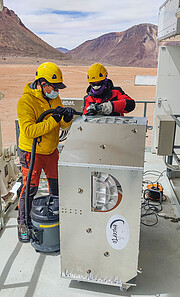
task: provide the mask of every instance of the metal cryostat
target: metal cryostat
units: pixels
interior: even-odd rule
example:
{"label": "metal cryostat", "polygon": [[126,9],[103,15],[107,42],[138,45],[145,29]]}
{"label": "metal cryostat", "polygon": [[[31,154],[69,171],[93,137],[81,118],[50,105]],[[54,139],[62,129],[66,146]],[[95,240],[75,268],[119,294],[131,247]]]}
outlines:
{"label": "metal cryostat", "polygon": [[146,118],[135,117],[83,116],[76,119],[73,123],[63,150],[60,156],[59,167],[60,213],[60,239],[61,261],[61,276],[77,280],[119,286],[121,290],[125,290],[132,285],[136,285],[133,279],[137,276],[138,265],[141,198],[142,186],[142,176],[144,164],[145,136],[147,123]]}

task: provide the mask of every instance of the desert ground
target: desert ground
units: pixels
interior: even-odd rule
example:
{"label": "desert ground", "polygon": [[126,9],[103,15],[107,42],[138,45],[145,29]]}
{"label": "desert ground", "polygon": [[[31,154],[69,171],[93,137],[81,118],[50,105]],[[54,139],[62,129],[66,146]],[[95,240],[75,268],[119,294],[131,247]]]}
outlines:
{"label": "desert ground", "polygon": [[[34,80],[36,69],[41,64],[10,64],[2,63],[0,66],[0,90],[4,95],[0,102],[0,116],[3,148],[12,144],[16,144],[16,138],[15,121],[17,117],[16,109],[17,103],[23,92],[23,89],[25,84]],[[157,75],[157,68],[131,68],[107,66],[108,74],[108,78],[112,79],[115,86],[119,86],[130,96],[136,100],[155,100],[156,86],[134,86],[135,75]],[[80,66],[76,65],[70,66],[64,63],[56,63],[61,69],[63,73],[63,80],[67,87],[66,89],[60,91],[60,98],[83,98],[86,93],[86,89],[88,85],[87,76],[88,66]],[[150,104],[147,110],[147,114],[149,125],[153,125],[154,104]],[[143,116],[143,104],[137,104],[136,109],[128,115],[137,116]],[[148,133],[147,141],[147,145],[151,144],[151,133]]]}

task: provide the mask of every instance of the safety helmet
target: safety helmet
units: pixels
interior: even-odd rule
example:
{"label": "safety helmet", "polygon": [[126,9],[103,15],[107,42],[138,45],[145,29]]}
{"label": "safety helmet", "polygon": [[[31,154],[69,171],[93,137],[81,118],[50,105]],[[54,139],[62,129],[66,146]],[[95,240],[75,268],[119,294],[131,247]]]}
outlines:
{"label": "safety helmet", "polygon": [[88,76],[87,74],[88,81],[89,83],[94,82],[100,81],[105,79],[106,78],[108,73],[106,69],[102,64],[98,63],[95,63],[91,65],[88,71]]}
{"label": "safety helmet", "polygon": [[48,82],[56,87],[56,88],[61,89],[65,88],[66,86],[61,82],[63,82],[62,73],[59,67],[55,64],[51,62],[44,62],[46,63],[42,63],[38,68],[36,72],[35,79],[37,80],[41,78],[45,79]]}

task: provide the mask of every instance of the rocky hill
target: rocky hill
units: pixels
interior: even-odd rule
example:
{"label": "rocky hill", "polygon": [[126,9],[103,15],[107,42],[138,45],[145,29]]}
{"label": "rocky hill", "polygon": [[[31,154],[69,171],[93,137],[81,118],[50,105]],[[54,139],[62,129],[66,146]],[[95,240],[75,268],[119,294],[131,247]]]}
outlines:
{"label": "rocky hill", "polygon": [[108,33],[92,40],[88,40],[65,55],[78,59],[89,61],[94,61],[99,62],[106,63],[118,66],[133,67],[157,67],[158,47],[158,43],[156,38],[157,34],[157,26],[150,24],[140,24],[132,27],[125,31],[121,32]]}
{"label": "rocky hill", "polygon": [[3,11],[0,11],[0,56],[5,57],[11,56],[20,57],[31,57],[47,59],[59,59],[57,60],[67,59],[63,53],[62,53],[45,42],[33,33],[27,28],[25,26],[17,15],[12,11],[5,7],[4,6]]}
{"label": "rocky hill", "polygon": [[157,67],[158,47],[158,43],[156,38],[157,32],[157,26],[150,24],[142,24],[134,26],[125,31],[121,32],[108,33],[92,40],[89,40],[72,50],[66,53],[62,47],[57,49],[54,48],[45,42],[33,33],[27,28],[25,26],[17,15],[11,10],[5,7],[0,12],[0,56],[3,60],[6,57],[17,57],[15,58],[28,57],[34,59],[41,59],[46,60],[48,59],[61,60],[78,63],[89,64],[93,62],[100,62],[112,65],[128,67]]}

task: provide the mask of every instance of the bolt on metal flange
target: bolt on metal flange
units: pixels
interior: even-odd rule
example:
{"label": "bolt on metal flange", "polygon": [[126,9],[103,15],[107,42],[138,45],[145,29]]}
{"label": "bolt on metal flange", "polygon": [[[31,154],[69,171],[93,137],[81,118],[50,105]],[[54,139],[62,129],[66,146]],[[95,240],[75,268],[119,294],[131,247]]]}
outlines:
{"label": "bolt on metal flange", "polygon": [[105,149],[106,147],[106,145],[102,144],[100,146],[101,149]]}
{"label": "bolt on metal flange", "polygon": [[83,193],[83,189],[82,188],[78,188],[78,193],[81,194]]}
{"label": "bolt on metal flange", "polygon": [[143,269],[140,267],[138,267],[137,271],[138,273],[142,273]]}
{"label": "bolt on metal flange", "polygon": [[105,257],[109,257],[110,255],[110,253],[106,251],[104,254]]}

